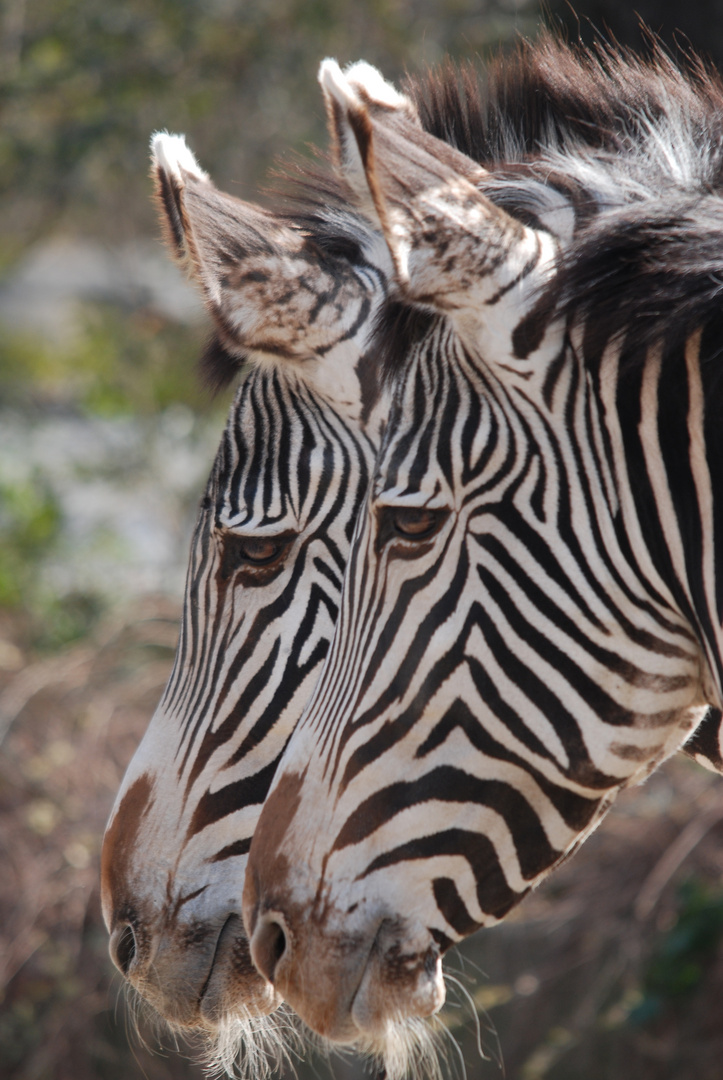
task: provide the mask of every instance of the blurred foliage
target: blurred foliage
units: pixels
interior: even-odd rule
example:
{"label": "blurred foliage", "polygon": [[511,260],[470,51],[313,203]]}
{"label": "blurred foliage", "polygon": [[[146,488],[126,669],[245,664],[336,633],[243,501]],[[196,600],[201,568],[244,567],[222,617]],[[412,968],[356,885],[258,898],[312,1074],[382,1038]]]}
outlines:
{"label": "blurred foliage", "polygon": [[28,643],[40,652],[57,650],[85,637],[94,629],[105,609],[103,599],[95,593],[75,591],[61,595],[46,591],[39,591],[26,607],[31,618],[27,635]]}
{"label": "blurred foliage", "polygon": [[87,413],[104,416],[125,414],[152,415],[175,403],[186,405],[198,412],[208,411],[214,404],[197,381],[196,366],[205,330],[174,322],[149,309],[126,310],[110,303],[85,303],[76,334],[65,343],[50,340],[27,332],[6,330],[0,337],[0,404],[24,407],[50,402],[78,408]]}
{"label": "blurred foliage", "polygon": [[69,369],[71,376],[76,373],[83,385],[80,397],[83,406],[91,412],[102,415],[130,412],[137,414],[157,413],[176,402],[196,409],[210,402],[210,396],[202,394],[195,377],[197,359],[201,350],[201,332],[164,319],[150,310],[138,310],[128,315],[109,305],[94,305],[88,312],[81,347],[75,350]]}
{"label": "blurred foliage", "polygon": [[445,51],[474,53],[519,30],[534,32],[536,4],[526,0],[455,0],[443,5],[426,0],[132,0],[110,4],[100,0],[5,0],[0,66],[3,100],[0,140],[0,190],[13,192],[13,213],[0,220],[6,227],[5,263],[25,245],[61,222],[80,230],[120,236],[153,228],[145,184],[148,139],[151,131],[166,128],[187,133],[202,162],[233,189],[251,197],[278,149],[324,140],[323,110],[315,76],[319,60],[329,54],[345,62],[363,56],[396,78],[404,68],[438,60]]}
{"label": "blurred foliage", "polygon": [[26,597],[33,580],[37,563],[51,549],[59,534],[60,528],[60,512],[56,501],[42,478],[36,477],[32,481],[13,484],[0,482],[0,606],[17,607]]}
{"label": "blurred foliage", "polygon": [[[225,400],[215,405],[199,386],[195,370],[204,332],[202,328],[183,326],[145,308],[129,311],[112,304],[85,304],[75,335],[64,344],[25,332],[6,333],[0,337],[0,406],[38,418],[46,409],[104,417],[157,417],[170,407],[189,407],[196,413],[225,408]],[[104,609],[105,601],[94,592],[75,588],[59,591],[51,589],[44,571],[47,561],[61,562],[68,547],[68,529],[58,495],[57,476],[52,486],[41,467],[29,476],[11,480],[13,468],[0,472],[0,609],[24,610],[26,643],[41,651],[56,649],[88,634]],[[86,471],[99,476],[100,462],[87,461]],[[70,473],[66,483],[69,490],[76,482]]]}
{"label": "blurred foliage", "polygon": [[688,997],[700,986],[708,966],[714,961],[723,935],[723,892],[694,876],[680,885],[676,901],[677,915],[669,931],[661,936],[654,948],[643,973],[640,1001],[628,1016],[631,1024],[642,1024],[659,1018],[666,1008],[679,1006],[681,999]]}
{"label": "blurred foliage", "polygon": [[16,482],[0,481],[0,607],[11,610],[22,608],[26,619],[25,637],[28,643],[41,650],[56,649],[84,636],[95,624],[103,609],[100,598],[75,591],[59,597],[44,585],[40,570],[45,559],[55,551],[61,540],[63,518],[58,502],[42,475],[33,475],[30,479]]}
{"label": "blurred foliage", "polygon": [[119,237],[154,230],[146,178],[148,137],[153,130],[167,128],[187,133],[201,160],[224,185],[252,198],[278,150],[325,142],[323,112],[315,76],[320,58],[332,54],[343,62],[365,57],[393,78],[449,55],[472,58],[519,34],[534,34],[543,18],[564,24],[570,36],[592,38],[593,26],[628,43],[640,43],[639,18],[647,21],[669,43],[688,40],[720,61],[723,52],[723,34],[716,0],[695,0],[682,8],[677,0],[643,0],[632,7],[624,0],[583,0],[571,6],[566,0],[423,0],[119,0],[4,0],[0,9],[0,191],[6,193],[0,217],[4,238],[0,264],[8,267],[26,245],[62,225],[85,233]]}

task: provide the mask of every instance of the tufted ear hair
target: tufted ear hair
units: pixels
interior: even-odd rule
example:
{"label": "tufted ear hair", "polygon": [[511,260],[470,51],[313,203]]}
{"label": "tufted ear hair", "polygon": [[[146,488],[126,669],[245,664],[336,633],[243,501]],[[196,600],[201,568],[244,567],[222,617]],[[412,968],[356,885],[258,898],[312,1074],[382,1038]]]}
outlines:
{"label": "tufted ear hair", "polygon": [[346,262],[326,256],[309,237],[270,212],[219,191],[198,164],[182,137],[163,133],[152,138],[152,168],[167,237],[177,258],[186,264],[203,291],[210,312],[216,324],[218,339],[212,347],[241,359],[257,354],[284,360],[319,359],[343,337],[356,316],[368,306],[368,289]]}
{"label": "tufted ear hair", "polygon": [[357,187],[363,170],[368,196],[391,253],[399,288],[408,300],[447,314],[451,320],[462,323],[485,305],[519,303],[549,275],[555,247],[548,234],[528,227],[489,200],[479,189],[489,174],[463,153],[425,132],[410,116],[406,97],[389,93],[383,105],[374,94],[381,76],[367,65],[357,65],[343,74],[335,63],[325,60],[320,75],[337,132],[339,166],[350,183]]}
{"label": "tufted ear hair", "polygon": [[348,66],[343,74],[336,60],[326,59],[320,65],[319,80],[324,96],[333,154],[337,170],[355,194],[361,208],[375,225],[379,226],[374,202],[371,198],[365,172],[364,161],[349,116],[353,115],[358,126],[364,126],[366,116],[380,115],[390,124],[401,118],[410,126],[422,129],[415,106],[409,98],[402,94],[371,65],[363,61]]}

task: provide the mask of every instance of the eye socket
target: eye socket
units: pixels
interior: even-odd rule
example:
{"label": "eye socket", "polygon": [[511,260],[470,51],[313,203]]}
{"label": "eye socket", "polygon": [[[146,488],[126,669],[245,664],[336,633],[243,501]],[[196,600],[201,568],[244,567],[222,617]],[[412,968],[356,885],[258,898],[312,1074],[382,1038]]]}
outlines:
{"label": "eye socket", "polygon": [[382,545],[395,539],[401,539],[416,544],[427,540],[434,536],[448,516],[449,511],[432,509],[424,507],[384,507],[380,509],[379,532],[379,541]]}
{"label": "eye socket", "polygon": [[222,579],[227,579],[236,571],[250,571],[273,568],[281,564],[295,536],[281,535],[265,537],[261,536],[242,536],[224,532],[222,536],[222,551],[219,572]]}
{"label": "eye socket", "polygon": [[424,508],[398,508],[392,511],[392,521],[396,532],[403,537],[414,540],[424,539],[436,531],[440,523],[437,512]]}
{"label": "eye socket", "polygon": [[237,546],[237,555],[253,565],[264,565],[274,560],[287,544],[279,541],[275,538],[247,537],[239,539]]}

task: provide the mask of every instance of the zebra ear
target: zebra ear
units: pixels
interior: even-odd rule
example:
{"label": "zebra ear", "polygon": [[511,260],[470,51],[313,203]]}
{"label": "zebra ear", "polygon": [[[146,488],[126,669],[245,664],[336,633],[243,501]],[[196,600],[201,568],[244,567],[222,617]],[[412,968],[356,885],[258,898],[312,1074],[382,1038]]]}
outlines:
{"label": "zebra ear", "polygon": [[178,260],[183,263],[189,259],[189,252],[186,245],[182,194],[188,177],[198,182],[211,184],[208,175],[201,168],[187,145],[183,136],[164,133],[154,133],[151,140],[152,175],[161,212],[161,220],[168,243]]}
{"label": "zebra ear", "polygon": [[[158,133],[152,140],[153,172],[167,236],[177,258],[186,264],[204,292],[208,308],[216,322],[221,349],[244,358],[250,351],[287,359],[309,359],[323,354],[340,336],[340,324],[356,300],[361,302],[363,287],[352,273],[343,272],[335,290],[331,290],[331,270],[321,252],[301,233],[270,212],[219,191],[196,162],[182,137]],[[333,293],[337,303],[321,306],[320,298]]]}
{"label": "zebra ear", "polygon": [[[488,175],[486,171],[457,150],[425,132],[409,120],[406,108],[390,102],[383,107],[370,108],[367,104],[373,89],[366,90],[360,83],[367,68],[353,69],[345,75],[327,61],[320,76],[328,96],[334,98],[335,125],[346,133],[336,141],[345,148],[340,164],[348,180],[356,187],[363,168],[368,195],[390,251],[400,289],[409,300],[446,313],[452,318],[469,313],[498,295],[504,295],[516,279],[526,279],[538,264],[542,236],[498,207],[482,194],[478,187]],[[353,139],[356,145],[355,154],[348,148]],[[356,71],[355,83],[349,77]]]}
{"label": "zebra ear", "polygon": [[363,156],[351,117],[359,130],[368,124],[367,117],[376,114],[386,115],[388,120],[392,117],[403,117],[409,126],[420,128],[418,115],[411,100],[397,91],[375,68],[363,61],[350,65],[343,74],[336,60],[326,59],[320,64],[319,81],[324,95],[330,136],[337,169],[355,193],[362,209],[375,225],[379,226],[374,202],[370,196]]}

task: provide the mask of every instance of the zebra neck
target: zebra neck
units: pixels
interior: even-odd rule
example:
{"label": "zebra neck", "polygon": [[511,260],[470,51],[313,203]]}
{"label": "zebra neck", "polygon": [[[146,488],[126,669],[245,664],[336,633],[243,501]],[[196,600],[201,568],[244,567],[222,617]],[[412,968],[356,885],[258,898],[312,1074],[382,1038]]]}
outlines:
{"label": "zebra neck", "polygon": [[[685,620],[701,647],[701,693],[703,701],[720,707],[723,700],[723,634],[721,628],[723,586],[716,570],[716,535],[721,536],[721,523],[716,531],[716,507],[714,495],[723,479],[718,440],[709,442],[712,420],[701,368],[702,333],[698,330],[680,344],[660,343],[630,354],[615,346],[608,346],[607,372],[601,371],[601,385],[607,397],[608,419],[614,415],[611,443],[619,449],[615,454],[625,531],[639,568],[652,587]],[[609,411],[614,387],[615,413]]]}

